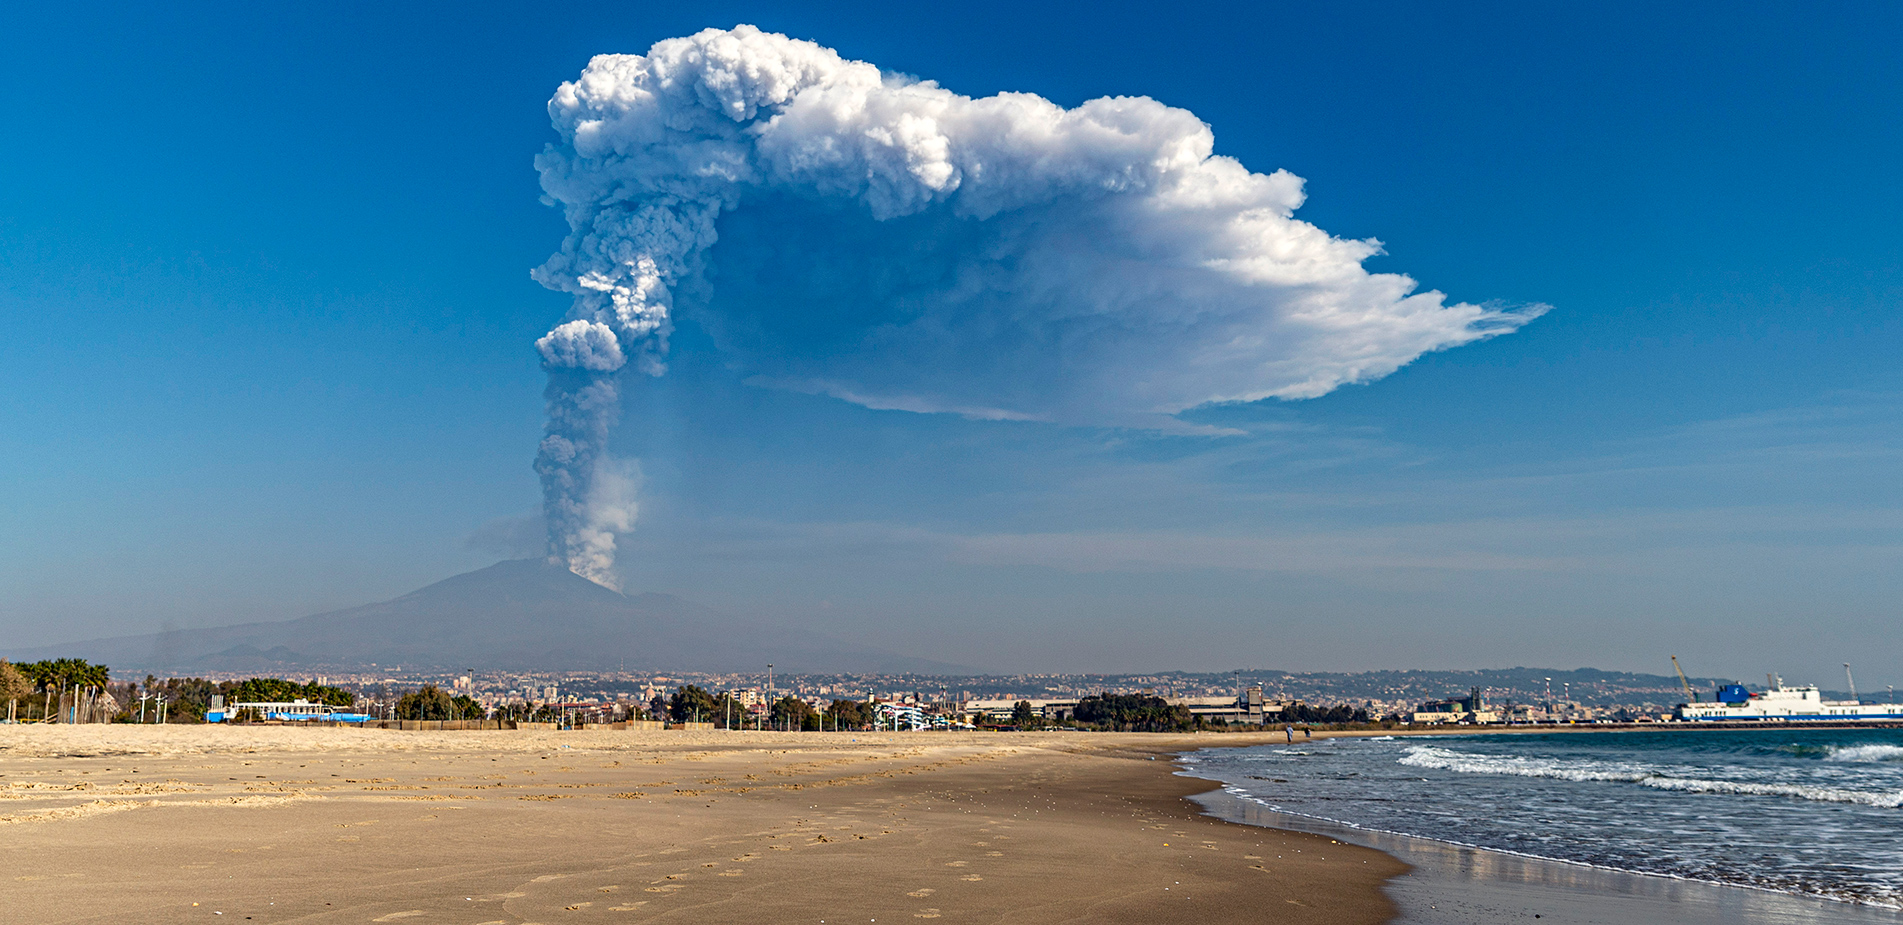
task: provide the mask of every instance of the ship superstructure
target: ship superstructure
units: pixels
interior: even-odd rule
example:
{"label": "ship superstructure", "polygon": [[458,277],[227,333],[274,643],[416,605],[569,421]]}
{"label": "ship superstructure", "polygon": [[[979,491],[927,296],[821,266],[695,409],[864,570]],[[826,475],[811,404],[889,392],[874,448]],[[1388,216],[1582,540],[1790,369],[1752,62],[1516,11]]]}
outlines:
{"label": "ship superstructure", "polygon": [[1810,721],[1903,720],[1903,704],[1886,703],[1866,704],[1858,700],[1836,701],[1825,700],[1816,685],[1788,686],[1775,675],[1767,677],[1767,690],[1755,694],[1739,684],[1728,684],[1719,688],[1714,702],[1691,702],[1678,706],[1679,719],[1687,721]]}

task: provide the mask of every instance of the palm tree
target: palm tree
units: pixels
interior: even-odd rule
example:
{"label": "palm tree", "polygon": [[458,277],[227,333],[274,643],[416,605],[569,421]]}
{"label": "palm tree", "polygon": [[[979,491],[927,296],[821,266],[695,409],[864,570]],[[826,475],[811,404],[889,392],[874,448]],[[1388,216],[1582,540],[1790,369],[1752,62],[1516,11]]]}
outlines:
{"label": "palm tree", "polygon": [[61,658],[53,660],[19,664],[18,668],[46,697],[41,718],[50,718],[54,693],[62,695],[70,688],[95,689],[104,688],[110,678],[108,666],[92,664],[82,659]]}

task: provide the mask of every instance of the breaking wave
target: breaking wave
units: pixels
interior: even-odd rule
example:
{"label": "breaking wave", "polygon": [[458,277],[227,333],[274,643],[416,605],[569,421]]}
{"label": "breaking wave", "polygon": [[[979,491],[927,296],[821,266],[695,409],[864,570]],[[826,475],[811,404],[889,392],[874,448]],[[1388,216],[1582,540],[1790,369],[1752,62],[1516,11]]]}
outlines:
{"label": "breaking wave", "polygon": [[1903,746],[1880,744],[1866,744],[1862,745],[1832,747],[1826,752],[1825,759],[1831,761],[1865,763],[1903,761]]}
{"label": "breaking wave", "polygon": [[[1435,746],[1412,746],[1398,764],[1464,773],[1507,775],[1587,782],[1630,783],[1661,790],[1696,793],[1730,794],[1783,797],[1820,802],[1859,804],[1883,808],[1903,807],[1903,790],[1867,791],[1801,784],[1734,781],[1674,775],[1659,767],[1639,763],[1572,761],[1557,759],[1495,756],[1467,753]],[[1903,748],[1885,745],[1849,746],[1832,753],[1831,760],[1872,761],[1903,759]],[[1867,757],[1837,757],[1854,753]]]}
{"label": "breaking wave", "polygon": [[1657,773],[1655,768],[1639,764],[1569,761],[1540,758],[1494,756],[1461,752],[1437,746],[1411,746],[1398,763],[1409,766],[1453,771],[1458,773],[1499,774],[1580,781],[1638,782]]}

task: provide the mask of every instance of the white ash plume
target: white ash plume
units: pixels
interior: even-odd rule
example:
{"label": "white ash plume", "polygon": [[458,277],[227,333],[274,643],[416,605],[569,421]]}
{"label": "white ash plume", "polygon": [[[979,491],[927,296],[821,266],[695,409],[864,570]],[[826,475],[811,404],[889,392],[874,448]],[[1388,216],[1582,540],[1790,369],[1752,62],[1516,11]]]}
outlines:
{"label": "white ash plume", "polygon": [[564,208],[572,232],[534,278],[575,298],[569,319],[540,343],[551,377],[549,434],[537,463],[547,489],[552,553],[584,575],[608,574],[615,525],[633,517],[595,514],[592,499],[612,412],[613,375],[628,361],[650,376],[663,374],[677,295],[727,354],[761,383],[828,394],[869,407],[1060,423],[1193,430],[1173,415],[1209,403],[1317,397],[1345,384],[1379,379],[1423,354],[1513,331],[1545,310],[1454,304],[1403,275],[1370,273],[1361,266],[1380,242],[1338,239],[1292,215],[1304,200],[1303,180],[1283,170],[1261,175],[1213,151],[1214,133],[1192,113],[1145,98],[1099,98],[1069,110],[1029,93],[975,99],[803,42],[745,25],[658,42],[644,55],[599,55],[548,103],[560,139],[536,159],[547,201]]}

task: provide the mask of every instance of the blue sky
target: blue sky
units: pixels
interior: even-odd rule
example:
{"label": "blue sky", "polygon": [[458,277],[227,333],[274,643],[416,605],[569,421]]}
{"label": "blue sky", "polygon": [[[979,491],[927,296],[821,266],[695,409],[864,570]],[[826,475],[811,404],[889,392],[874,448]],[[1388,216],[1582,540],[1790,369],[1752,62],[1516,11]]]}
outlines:
{"label": "blue sky", "polygon": [[236,4],[171,11],[82,5],[0,12],[0,171],[0,633],[22,646],[117,632],[289,617],[390,596],[540,546],[534,456],[545,382],[531,345],[568,307],[528,278],[567,231],[540,196],[531,157],[554,138],[543,104],[597,52],[641,53],[659,39],[747,21],[975,96],[1025,90],[1070,107],[1100,95],[1145,95],[1194,112],[1214,129],[1217,153],[1307,179],[1302,218],[1338,236],[1383,241],[1369,269],[1405,273],[1456,300],[1554,306],[1518,333],[1425,356],[1393,375],[1311,400],[1202,408],[1183,417],[1247,433],[1213,438],[883,411],[754,385],[691,319],[681,325],[666,378],[628,377],[616,453],[642,461],[641,523],[621,547],[625,584],[945,659],[1007,670],[1448,667],[1524,664],[1665,670],[1674,651],[1699,673],[1831,680],[1848,659],[1868,686],[1903,680],[1896,605],[1903,586],[1903,274],[1902,67],[1890,43],[1903,21],[1892,5],[1599,5],[1152,6],[675,4],[414,6],[399,10]]}

